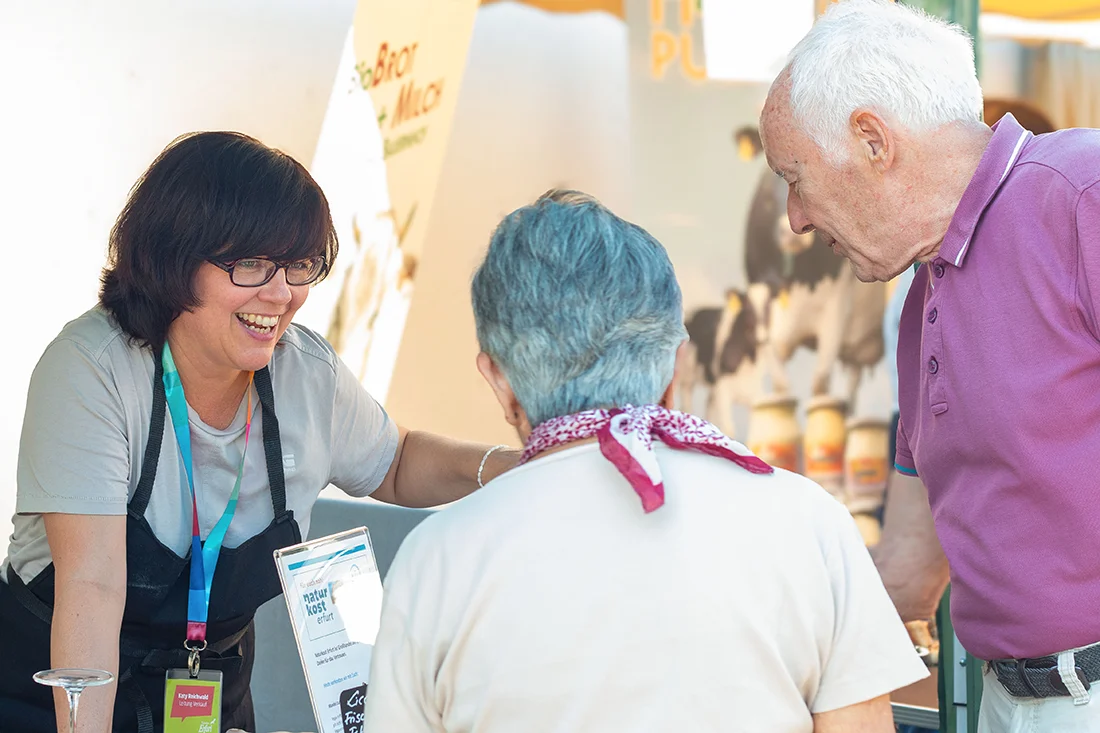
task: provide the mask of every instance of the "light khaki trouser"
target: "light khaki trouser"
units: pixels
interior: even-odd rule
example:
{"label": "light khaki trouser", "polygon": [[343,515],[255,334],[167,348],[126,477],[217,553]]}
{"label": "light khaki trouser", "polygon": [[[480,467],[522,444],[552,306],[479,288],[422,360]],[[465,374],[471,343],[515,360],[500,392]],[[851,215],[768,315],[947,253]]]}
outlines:
{"label": "light khaki trouser", "polygon": [[983,676],[983,690],[978,727],[978,733],[1100,733],[1100,682],[1093,684],[1091,690],[1085,691],[1079,680],[1068,671],[1073,669],[1072,652],[1062,652],[1059,666],[1067,666],[1067,672],[1062,678],[1072,692],[1076,693],[1076,697],[1026,698],[1017,698],[1010,695],[1001,684],[992,670],[987,669]]}

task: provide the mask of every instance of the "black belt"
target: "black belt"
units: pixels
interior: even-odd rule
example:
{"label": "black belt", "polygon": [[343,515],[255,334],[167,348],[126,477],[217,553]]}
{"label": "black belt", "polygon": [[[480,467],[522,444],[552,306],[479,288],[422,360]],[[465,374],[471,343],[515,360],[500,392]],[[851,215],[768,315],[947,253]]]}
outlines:
{"label": "black belt", "polygon": [[[1012,696],[1023,698],[1044,698],[1073,696],[1063,682],[1059,672],[1057,656],[1052,655],[1028,659],[1010,659],[994,660],[989,663],[998,680]],[[1075,652],[1074,656],[1075,672],[1087,691],[1092,683],[1100,680],[1100,643]]]}

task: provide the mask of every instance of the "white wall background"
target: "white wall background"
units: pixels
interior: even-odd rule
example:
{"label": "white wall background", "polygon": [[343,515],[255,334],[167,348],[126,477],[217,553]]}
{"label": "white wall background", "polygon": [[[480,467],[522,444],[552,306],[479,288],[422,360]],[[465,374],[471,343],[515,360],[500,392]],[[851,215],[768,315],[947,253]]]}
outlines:
{"label": "white wall background", "polygon": [[310,162],[343,40],[354,13],[355,0],[103,0],[94,3],[83,0],[0,0],[0,241],[10,267],[0,291],[8,346],[3,349],[0,376],[0,556],[7,546],[15,500],[16,455],[28,380],[41,351],[65,323],[95,303],[108,231],[135,179],[167,143],[181,133],[198,129],[237,129]]}
{"label": "white wall background", "polygon": [[1008,38],[993,38],[987,37],[982,40],[980,52],[981,80],[984,96],[988,99],[998,98],[1005,99],[1018,98],[1025,93],[1025,70],[1023,47],[1018,41]]}
{"label": "white wall background", "polygon": [[[132,183],[164,145],[179,134],[196,129],[239,129],[310,163],[355,0],[101,0],[95,4],[77,0],[0,0],[0,235],[12,265],[0,291],[9,340],[0,362],[0,554],[6,546],[14,504],[16,454],[28,379],[38,356],[64,323],[94,304],[108,231]],[[387,405],[396,419],[409,426],[489,442],[516,442],[473,364],[477,349],[468,294],[469,279],[499,218],[552,186],[576,187],[598,196],[615,211],[638,220],[673,247],[697,221],[655,220],[644,208],[636,211],[630,159],[627,32],[624,23],[605,14],[554,15],[508,2],[480,9],[416,290]],[[751,185],[756,177],[739,173],[730,148],[715,156],[695,155],[703,167],[682,175],[675,158],[662,160],[663,146],[643,173],[665,180],[665,195],[707,196],[707,179]],[[753,119],[762,90],[732,88],[720,108],[694,107],[691,91],[668,112],[670,132],[715,124],[725,131]],[[727,235],[742,228],[743,211],[729,211],[729,201],[706,200],[723,225],[692,233],[722,262],[738,256]],[[993,51],[983,69],[996,88],[1012,88],[1018,69],[998,72]],[[706,294],[706,285],[687,267],[680,272],[687,293]]]}
{"label": "white wall background", "polygon": [[519,444],[473,363],[478,352],[468,286],[493,229],[503,216],[554,186],[578,188],[596,196],[619,214],[630,217],[629,130],[626,29],[621,20],[602,13],[552,14],[520,5],[499,2],[479,10],[452,131],[409,315],[386,406],[394,418],[408,426],[486,442]]}
{"label": "white wall background", "polygon": [[[0,136],[5,154],[0,160],[0,232],[12,262],[26,261],[35,274],[9,276],[0,291],[10,337],[0,365],[0,557],[6,547],[15,500],[16,455],[28,380],[38,356],[61,327],[95,303],[108,231],[135,179],[173,137],[195,129],[238,129],[310,163],[345,35],[354,14],[355,0],[129,0],[26,2],[0,0]],[[626,32],[622,22],[602,14],[557,15],[502,2],[480,10],[409,321],[387,407],[403,424],[486,441],[515,441],[473,365],[476,347],[468,294],[469,278],[499,217],[555,185],[575,186],[595,194],[616,210],[628,214]]]}

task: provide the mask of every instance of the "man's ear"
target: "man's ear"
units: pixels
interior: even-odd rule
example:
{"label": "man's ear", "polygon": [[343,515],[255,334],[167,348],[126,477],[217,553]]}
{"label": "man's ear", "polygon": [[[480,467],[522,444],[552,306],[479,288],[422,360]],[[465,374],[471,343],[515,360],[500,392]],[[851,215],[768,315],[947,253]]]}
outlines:
{"label": "man's ear", "polygon": [[675,388],[686,362],[688,350],[690,347],[690,342],[685,339],[678,348],[676,354],[674,372],[671,382],[667,386],[659,402],[660,406],[666,409],[673,409],[675,402]]}
{"label": "man's ear", "polygon": [[481,351],[477,357],[476,362],[478,370],[489,385],[504,411],[504,417],[507,422],[514,427],[519,427],[522,410],[508,381],[504,374],[487,353]]}
{"label": "man's ear", "polygon": [[892,131],[883,118],[873,111],[865,108],[861,108],[854,111],[850,118],[850,127],[859,142],[860,149],[859,154],[882,172],[892,166],[896,153],[896,140]]}

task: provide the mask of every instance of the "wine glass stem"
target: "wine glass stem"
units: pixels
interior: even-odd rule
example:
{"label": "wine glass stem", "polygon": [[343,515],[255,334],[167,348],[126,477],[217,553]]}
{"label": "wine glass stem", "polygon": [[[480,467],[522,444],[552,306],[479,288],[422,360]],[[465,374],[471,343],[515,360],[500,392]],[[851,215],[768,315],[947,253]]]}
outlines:
{"label": "wine glass stem", "polygon": [[68,689],[66,689],[69,705],[69,729],[70,733],[76,733],[76,719],[79,695],[79,691]]}

